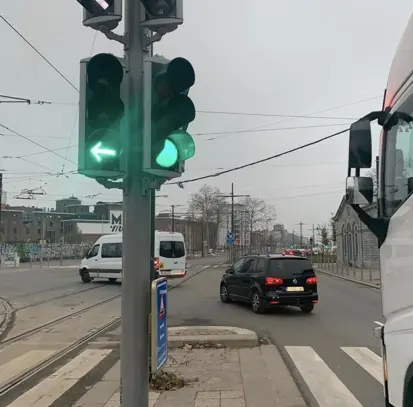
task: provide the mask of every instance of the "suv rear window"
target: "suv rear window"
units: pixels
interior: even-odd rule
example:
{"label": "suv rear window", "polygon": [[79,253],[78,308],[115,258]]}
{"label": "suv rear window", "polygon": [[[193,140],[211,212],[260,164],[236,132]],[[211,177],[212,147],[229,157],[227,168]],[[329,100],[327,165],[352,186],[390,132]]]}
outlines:
{"label": "suv rear window", "polygon": [[185,250],[184,243],[181,241],[161,241],[160,244],[159,256],[161,257],[168,258],[180,258],[185,257]]}
{"label": "suv rear window", "polygon": [[312,265],[309,259],[304,258],[300,259],[288,258],[279,258],[275,259],[271,259],[268,274],[272,276],[290,276],[294,273],[295,274],[299,273],[302,274],[308,273],[312,273]]}

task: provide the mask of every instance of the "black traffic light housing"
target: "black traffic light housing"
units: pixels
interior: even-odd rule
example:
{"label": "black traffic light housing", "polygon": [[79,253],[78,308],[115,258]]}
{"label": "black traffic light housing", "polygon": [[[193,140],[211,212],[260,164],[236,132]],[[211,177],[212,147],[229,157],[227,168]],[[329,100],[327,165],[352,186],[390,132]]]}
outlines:
{"label": "black traffic light housing", "polygon": [[85,82],[81,89],[81,98],[84,104],[83,120],[79,120],[80,125],[79,138],[79,172],[93,178],[110,178],[115,179],[121,177],[123,173],[121,162],[123,147],[121,129],[121,121],[124,115],[125,108],[121,95],[121,86],[124,74],[122,63],[117,57],[111,54],[102,53],[94,56],[86,62]]}
{"label": "black traffic light housing", "polygon": [[114,0],[77,0],[88,12],[95,15],[106,14],[110,13],[114,5]]}
{"label": "black traffic light housing", "polygon": [[194,104],[188,95],[190,88],[195,84],[195,72],[191,63],[184,58],[178,57],[167,63],[151,63],[151,75],[149,79],[151,91],[151,107],[150,116],[145,119],[150,121],[150,144],[148,162],[144,159],[144,170],[162,178],[168,179],[180,176],[183,171],[183,163],[195,154],[195,144],[193,139],[186,131],[189,124],[195,119],[196,111]]}

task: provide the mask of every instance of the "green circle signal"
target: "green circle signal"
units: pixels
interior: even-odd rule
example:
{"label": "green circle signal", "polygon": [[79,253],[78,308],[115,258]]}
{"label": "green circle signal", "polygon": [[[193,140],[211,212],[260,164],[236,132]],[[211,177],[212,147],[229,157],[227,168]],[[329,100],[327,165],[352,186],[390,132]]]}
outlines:
{"label": "green circle signal", "polygon": [[174,143],[171,141],[167,139],[165,142],[163,150],[160,152],[156,159],[156,163],[160,166],[166,168],[172,167],[178,161],[179,153],[178,155],[178,150]]}

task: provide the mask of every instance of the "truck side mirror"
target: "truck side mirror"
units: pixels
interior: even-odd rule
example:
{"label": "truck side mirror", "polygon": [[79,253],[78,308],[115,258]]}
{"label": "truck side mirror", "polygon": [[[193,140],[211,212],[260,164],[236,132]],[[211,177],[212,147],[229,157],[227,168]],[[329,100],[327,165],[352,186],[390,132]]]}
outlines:
{"label": "truck side mirror", "polygon": [[369,204],[373,202],[373,194],[374,190],[373,179],[370,177],[348,177],[346,184],[346,202],[351,205],[365,205]]}
{"label": "truck side mirror", "polygon": [[357,168],[355,169],[367,168],[371,168],[372,164],[372,142],[370,120],[368,119],[361,119],[350,125],[349,144],[349,148],[348,169]]}

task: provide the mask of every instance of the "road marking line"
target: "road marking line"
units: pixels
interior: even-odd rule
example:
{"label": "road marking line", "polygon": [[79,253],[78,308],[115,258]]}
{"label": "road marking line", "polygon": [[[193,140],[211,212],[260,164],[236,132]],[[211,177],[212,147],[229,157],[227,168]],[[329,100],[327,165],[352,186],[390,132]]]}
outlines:
{"label": "road marking line", "polygon": [[203,269],[205,269],[210,267],[210,265],[206,265],[201,267],[203,267]]}
{"label": "road marking line", "polygon": [[198,269],[204,267],[202,265],[198,265],[197,267]]}
{"label": "road marking line", "polygon": [[60,397],[73,386],[84,376],[113,351],[106,349],[97,350],[93,349],[85,350],[85,351],[58,370],[43,381],[12,402],[6,407],[49,407]]}
{"label": "road marking line", "polygon": [[56,352],[56,350],[32,350],[5,363],[0,366],[0,384],[5,384],[3,383],[9,382],[19,375],[25,372],[46,359]]}
{"label": "road marking line", "polygon": [[213,268],[217,268],[218,266],[219,265],[214,265]]}
{"label": "road marking line", "polygon": [[308,346],[286,346],[285,348],[310,390],[321,407],[363,407],[361,404],[344,384],[312,348]]}
{"label": "road marking line", "polygon": [[373,352],[369,349],[365,347],[341,347],[341,349],[359,365],[365,370],[379,382],[383,385],[383,369],[382,358]]}

